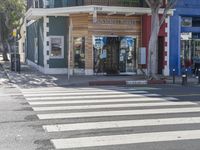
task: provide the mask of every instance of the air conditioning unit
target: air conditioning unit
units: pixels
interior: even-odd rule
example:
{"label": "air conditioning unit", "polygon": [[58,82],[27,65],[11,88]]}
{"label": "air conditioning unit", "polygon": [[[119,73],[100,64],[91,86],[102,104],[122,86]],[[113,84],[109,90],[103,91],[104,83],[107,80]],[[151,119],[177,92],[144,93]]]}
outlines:
{"label": "air conditioning unit", "polygon": [[140,47],[138,51],[138,64],[143,65],[147,64],[146,63],[146,48],[144,47]]}

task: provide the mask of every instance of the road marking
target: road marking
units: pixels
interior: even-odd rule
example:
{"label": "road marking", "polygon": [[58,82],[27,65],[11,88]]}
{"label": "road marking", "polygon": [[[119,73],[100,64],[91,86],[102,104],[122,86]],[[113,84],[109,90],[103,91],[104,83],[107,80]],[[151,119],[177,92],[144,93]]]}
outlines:
{"label": "road marking", "polygon": [[45,93],[30,94],[25,94],[23,95],[27,98],[32,97],[47,96],[49,97],[50,96],[59,96],[57,95],[62,96],[74,96],[78,95],[76,96],[85,95],[96,95],[98,96],[103,95],[107,95],[111,94],[116,95],[121,94],[119,95],[126,94],[137,94],[142,93],[140,94],[149,93],[145,91],[128,91],[124,92],[116,91],[102,91],[100,92],[92,92],[82,93],[84,92],[71,93],[67,92],[69,93],[49,93],[43,94]]}
{"label": "road marking", "polygon": [[195,96],[200,96],[200,94],[183,94],[179,95],[169,95],[171,96],[178,97],[176,96],[180,97],[184,97]]}
{"label": "road marking", "polygon": [[147,126],[151,126],[170,125],[174,125],[187,124],[191,124],[200,123],[200,117],[193,117],[189,118],[175,118],[159,119],[155,119],[137,120],[133,120],[115,121],[95,122],[85,123],[65,124],[49,125],[44,125],[43,128],[46,132],[56,132],[69,131],[88,130],[100,129],[119,128],[130,127]]}
{"label": "road marking", "polygon": [[130,97],[134,98],[137,97],[146,97],[150,96],[148,97],[153,96],[151,97],[161,96],[158,94],[122,94],[118,95],[91,95],[83,96],[85,95],[81,96],[83,95],[71,96],[64,96],[48,97],[37,97],[25,98],[29,101],[47,100],[53,100],[57,99],[62,100],[60,99],[64,100],[71,99],[69,100],[76,99],[85,99],[90,98],[88,99],[94,98],[96,99],[101,98],[99,99],[104,98],[116,98],[123,97],[121,98]]}
{"label": "road marking", "polygon": [[111,104],[95,105],[88,105],[72,106],[64,106],[48,107],[33,107],[33,110],[36,111],[42,111],[63,110],[75,110],[86,109],[90,109],[107,108],[123,108],[134,107],[153,106],[175,106],[192,105],[197,105],[197,104],[190,102],[161,102],[157,103],[137,103],[129,104],[131,103],[125,104]]}
{"label": "road marking", "polygon": [[132,91],[136,91],[136,89],[132,89],[134,88],[130,89],[115,89],[117,90],[113,89],[107,89],[109,90],[103,89],[98,89],[82,90],[78,90],[74,89],[68,90],[70,89],[62,90],[55,90],[57,89],[53,90],[39,91],[34,91],[36,90],[32,91],[33,90],[29,91],[22,91],[22,93],[26,95],[27,94],[36,94],[40,93],[44,94],[53,93],[69,93],[67,92],[74,93],[79,92],[83,93],[94,92],[104,92],[108,91],[110,92],[114,91],[118,92],[117,91],[121,92]]}
{"label": "road marking", "polygon": [[38,88],[34,89],[22,89],[20,90],[24,93],[28,93],[31,92],[29,93],[36,92],[47,92],[62,91],[91,91],[95,90],[93,91],[97,90],[99,91],[114,90],[118,90],[116,91],[121,90],[136,90],[135,88],[131,88],[119,87],[109,87],[111,88],[107,87],[102,87],[94,88],[96,87],[92,88],[66,88],[54,87],[52,88],[40,88],[36,89]]}
{"label": "road marking", "polygon": [[129,144],[143,143],[152,142],[174,141],[200,139],[200,130],[189,130],[185,131],[176,131],[164,132],[144,133],[132,134],[120,135],[104,136],[86,137],[78,138],[58,139],[52,139],[51,141],[54,145],[56,149],[78,148],[91,147],[101,146],[105,146]]}
{"label": "road marking", "polygon": [[134,98],[132,97],[126,97],[122,99],[122,98],[117,97],[116,99],[105,99],[97,100],[99,99],[91,100],[84,99],[80,100],[57,100],[51,101],[53,100],[49,101],[35,101],[27,102],[31,105],[47,105],[64,104],[78,104],[82,103],[86,104],[91,103],[109,103],[109,102],[113,103],[117,102],[115,103],[128,102],[148,102],[163,101],[165,102],[167,100],[177,100],[176,98],[170,97],[159,98],[141,97]]}
{"label": "road marking", "polygon": [[93,117],[102,117],[117,116],[134,115],[140,115],[157,114],[166,114],[179,113],[200,112],[200,108],[195,108],[197,107],[192,108],[193,107],[189,108],[176,108],[158,109],[148,109],[134,110],[130,110],[112,111],[103,111],[87,112],[69,113],[57,113],[43,114],[39,114],[37,115],[39,119],[61,119],[76,118]]}

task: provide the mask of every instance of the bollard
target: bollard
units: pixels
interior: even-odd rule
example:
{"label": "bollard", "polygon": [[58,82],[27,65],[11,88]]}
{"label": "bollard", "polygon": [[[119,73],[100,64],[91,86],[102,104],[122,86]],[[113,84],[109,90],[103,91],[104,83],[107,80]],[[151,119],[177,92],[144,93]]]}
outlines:
{"label": "bollard", "polygon": [[187,76],[188,75],[184,74],[182,76],[182,85],[186,85],[187,83]]}
{"label": "bollard", "polygon": [[200,84],[200,69],[198,69],[198,84]]}
{"label": "bollard", "polygon": [[173,69],[173,84],[175,84],[175,69]]}
{"label": "bollard", "polygon": [[188,73],[188,69],[185,69],[186,81],[187,84]]}

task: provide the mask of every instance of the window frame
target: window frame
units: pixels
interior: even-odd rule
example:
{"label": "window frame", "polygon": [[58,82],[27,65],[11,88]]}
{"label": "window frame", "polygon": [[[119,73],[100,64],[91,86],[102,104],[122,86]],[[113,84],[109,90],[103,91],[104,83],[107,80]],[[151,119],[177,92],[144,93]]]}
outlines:
{"label": "window frame", "polygon": [[[64,36],[49,36],[49,42],[50,52],[49,50],[50,54],[49,52],[50,59],[63,59],[64,57]],[[52,40],[51,39],[54,38],[61,38],[61,55],[59,56],[54,56],[50,55],[52,54]]]}
{"label": "window frame", "polygon": [[[34,0],[33,3],[34,1],[33,6],[35,8],[39,8],[40,8],[40,4],[39,0]],[[37,7],[36,6],[36,1],[37,3]]]}

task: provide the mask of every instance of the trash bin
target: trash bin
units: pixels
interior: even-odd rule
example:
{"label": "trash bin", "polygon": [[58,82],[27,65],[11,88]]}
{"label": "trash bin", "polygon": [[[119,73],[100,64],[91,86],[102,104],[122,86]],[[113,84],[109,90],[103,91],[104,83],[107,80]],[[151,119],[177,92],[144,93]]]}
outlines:
{"label": "trash bin", "polygon": [[20,54],[11,54],[11,71],[13,71],[20,72],[21,68],[20,59]]}

